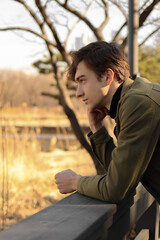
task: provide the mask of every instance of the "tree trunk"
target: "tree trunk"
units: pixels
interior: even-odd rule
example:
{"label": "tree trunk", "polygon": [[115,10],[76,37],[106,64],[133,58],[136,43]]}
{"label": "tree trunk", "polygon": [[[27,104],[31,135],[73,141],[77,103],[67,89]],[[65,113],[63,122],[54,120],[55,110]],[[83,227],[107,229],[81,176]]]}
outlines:
{"label": "tree trunk", "polygon": [[82,129],[79,123],[75,113],[69,96],[68,97],[68,92],[62,76],[62,78],[61,80],[59,76],[58,78],[57,84],[60,92],[60,98],[61,104],[63,107],[64,111],[68,118],[70,122],[75,135],[79,141],[81,145],[85,148],[92,158],[97,172],[97,174],[104,174],[104,170],[97,158],[93,152],[91,147],[85,137]]}
{"label": "tree trunk", "polygon": [[97,172],[97,174],[104,174],[104,170],[100,164],[97,158],[93,152],[91,147],[87,140],[86,139],[82,130],[82,129],[79,124],[76,116],[72,109],[71,109],[66,105],[63,106],[64,110],[64,111],[69,119],[73,130],[77,138],[81,144],[88,152],[92,158]]}

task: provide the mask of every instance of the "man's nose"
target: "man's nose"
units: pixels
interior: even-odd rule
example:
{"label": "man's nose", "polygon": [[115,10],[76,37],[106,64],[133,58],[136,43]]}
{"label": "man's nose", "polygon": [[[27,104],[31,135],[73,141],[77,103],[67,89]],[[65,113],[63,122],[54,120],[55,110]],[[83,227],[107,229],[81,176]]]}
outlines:
{"label": "man's nose", "polygon": [[80,97],[84,95],[84,92],[81,86],[79,84],[77,87],[76,93],[76,97]]}

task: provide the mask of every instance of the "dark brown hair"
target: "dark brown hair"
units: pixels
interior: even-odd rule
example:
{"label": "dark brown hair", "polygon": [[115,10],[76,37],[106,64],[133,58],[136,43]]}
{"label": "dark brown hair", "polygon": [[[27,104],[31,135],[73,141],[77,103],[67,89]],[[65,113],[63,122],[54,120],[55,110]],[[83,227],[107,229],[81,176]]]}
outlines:
{"label": "dark brown hair", "polygon": [[102,77],[102,76],[108,68],[112,69],[116,77],[118,82],[122,82],[130,76],[129,67],[128,61],[123,51],[120,46],[116,43],[108,43],[104,41],[97,41],[89,44],[83,47],[77,51],[73,51],[71,54],[72,58],[72,63],[68,70],[68,77],[73,80],[74,80],[78,64],[82,61],[86,61],[85,62],[89,68],[90,68],[96,73],[98,77]]}

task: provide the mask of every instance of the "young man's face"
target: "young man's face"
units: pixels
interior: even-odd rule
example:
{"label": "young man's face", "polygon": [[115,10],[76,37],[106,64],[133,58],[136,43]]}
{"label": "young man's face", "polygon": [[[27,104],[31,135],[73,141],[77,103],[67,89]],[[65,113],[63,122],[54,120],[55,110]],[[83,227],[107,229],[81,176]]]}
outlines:
{"label": "young man's face", "polygon": [[95,72],[88,67],[84,61],[82,61],[78,64],[75,76],[75,80],[77,84],[77,87],[76,96],[81,98],[83,103],[87,105],[90,110],[94,110],[96,108],[104,107],[106,103],[105,102],[105,97],[107,93],[108,89],[105,75],[100,79],[98,79],[98,77]]}

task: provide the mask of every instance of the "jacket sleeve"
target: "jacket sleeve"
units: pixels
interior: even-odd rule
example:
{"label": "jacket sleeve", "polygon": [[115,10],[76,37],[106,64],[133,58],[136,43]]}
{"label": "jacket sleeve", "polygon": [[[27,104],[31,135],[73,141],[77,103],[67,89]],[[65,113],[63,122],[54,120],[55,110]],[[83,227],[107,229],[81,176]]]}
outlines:
{"label": "jacket sleeve", "polygon": [[[107,172],[111,159],[111,155],[113,150],[115,147],[115,145],[113,139],[108,133],[108,132],[105,127],[102,127],[100,130],[93,134],[90,132],[88,135],[92,148],[93,151],[97,157],[97,158],[106,171]],[[107,148],[107,152],[106,150]]]}
{"label": "jacket sleeve", "polygon": [[[131,191],[133,187],[137,185],[144,173],[148,165],[152,155],[157,142],[156,135],[156,129],[159,123],[160,122],[156,121],[155,104],[149,98],[142,95],[133,96],[135,97],[129,96],[121,106],[119,112],[120,128],[120,132],[117,141],[117,147],[114,148],[111,155],[111,161],[106,175],[87,176],[81,177],[78,183],[78,192],[88,196],[102,200],[111,202],[116,203],[120,201]],[[105,131],[102,135],[102,142],[92,139],[92,143],[93,149],[98,157],[107,167],[108,163],[107,157],[108,155],[108,143],[105,139]],[[99,147],[102,143],[102,148]]]}

